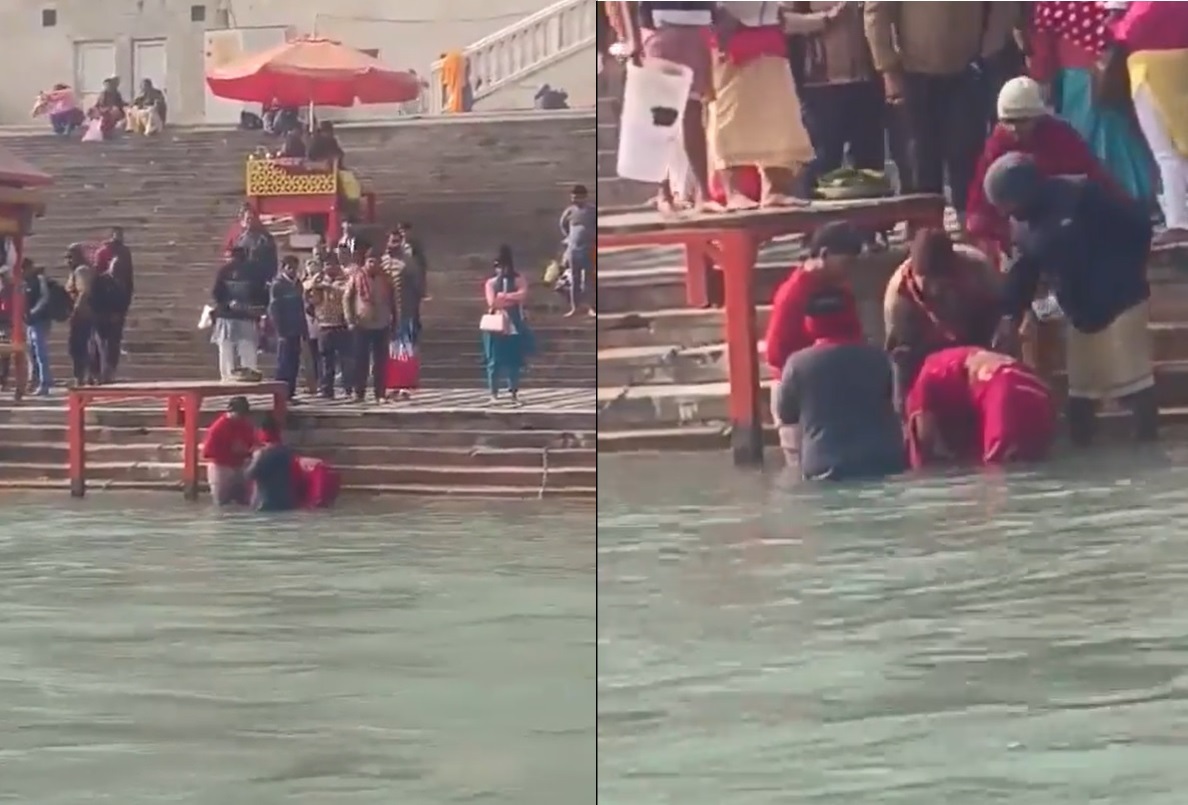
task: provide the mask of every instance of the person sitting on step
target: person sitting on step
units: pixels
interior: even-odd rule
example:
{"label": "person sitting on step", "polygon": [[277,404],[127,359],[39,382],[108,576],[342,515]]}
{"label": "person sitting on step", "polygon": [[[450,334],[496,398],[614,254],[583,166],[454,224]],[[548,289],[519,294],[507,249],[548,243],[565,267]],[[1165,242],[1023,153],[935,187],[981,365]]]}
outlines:
{"label": "person sitting on step", "polygon": [[73,134],[85,124],[86,116],[78,104],[77,97],[68,84],[58,83],[50,91],[39,93],[32,112],[33,117],[48,115],[53,132],[58,135],[68,136]]}
{"label": "person sitting on step", "polygon": [[111,76],[103,81],[103,88],[89,114],[92,119],[100,120],[100,130],[104,139],[111,139],[119,126],[125,123],[125,111],[127,105],[119,89],[120,80],[118,76]]}
{"label": "person sitting on step", "polygon": [[164,127],[167,117],[167,103],[164,92],[154,86],[151,80],[145,78],[141,85],[141,92],[133,101],[127,112],[127,127],[130,132],[145,135],[153,135],[159,133]]}

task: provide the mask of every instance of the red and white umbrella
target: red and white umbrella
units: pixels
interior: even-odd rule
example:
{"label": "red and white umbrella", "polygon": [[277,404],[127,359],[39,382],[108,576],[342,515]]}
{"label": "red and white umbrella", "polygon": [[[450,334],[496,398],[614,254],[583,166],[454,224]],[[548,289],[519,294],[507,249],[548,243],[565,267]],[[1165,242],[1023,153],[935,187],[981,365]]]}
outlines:
{"label": "red and white umbrella", "polygon": [[308,106],[350,107],[356,104],[403,103],[417,99],[421,91],[421,82],[415,74],[389,68],[377,59],[359,50],[332,40],[313,37],[303,37],[211,70],[206,79],[211,90],[217,97],[245,102],[299,107]]}

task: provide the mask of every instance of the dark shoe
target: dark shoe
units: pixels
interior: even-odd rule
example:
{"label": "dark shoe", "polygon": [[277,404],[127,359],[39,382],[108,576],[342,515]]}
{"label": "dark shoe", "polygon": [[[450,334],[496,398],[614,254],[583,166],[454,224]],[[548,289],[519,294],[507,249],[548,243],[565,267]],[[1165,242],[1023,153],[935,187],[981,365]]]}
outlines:
{"label": "dark shoe", "polygon": [[1077,447],[1087,447],[1093,443],[1096,434],[1097,416],[1097,401],[1085,398],[1069,397],[1066,404],[1066,416],[1068,423],[1070,439],[1073,445]]}
{"label": "dark shoe", "polygon": [[1159,418],[1158,403],[1154,386],[1127,397],[1122,402],[1131,414],[1133,426],[1132,436],[1136,442],[1150,442],[1158,440]]}

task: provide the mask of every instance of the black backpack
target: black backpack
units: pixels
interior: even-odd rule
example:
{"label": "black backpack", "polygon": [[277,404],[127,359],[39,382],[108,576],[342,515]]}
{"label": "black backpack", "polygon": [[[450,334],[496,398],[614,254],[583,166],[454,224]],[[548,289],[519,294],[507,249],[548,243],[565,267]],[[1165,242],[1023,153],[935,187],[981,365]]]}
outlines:
{"label": "black backpack", "polygon": [[64,322],[68,320],[74,307],[73,301],[64,287],[54,279],[46,279],[46,285],[49,298],[46,307],[46,314],[49,319],[55,322]]}

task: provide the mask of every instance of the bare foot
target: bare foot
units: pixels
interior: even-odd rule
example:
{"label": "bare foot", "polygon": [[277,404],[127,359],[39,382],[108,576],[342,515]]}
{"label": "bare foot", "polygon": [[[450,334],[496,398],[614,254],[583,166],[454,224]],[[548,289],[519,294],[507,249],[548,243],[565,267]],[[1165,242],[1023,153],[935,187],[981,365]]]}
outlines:
{"label": "bare foot", "polygon": [[720,214],[728,211],[726,206],[715,201],[711,200],[706,200],[701,204],[700,211],[702,212],[714,214]]}
{"label": "bare foot", "polygon": [[654,201],[654,205],[657,211],[661,216],[668,217],[675,216],[678,211],[671,200],[657,197]]}
{"label": "bare foot", "polygon": [[779,193],[770,193],[762,199],[760,206],[765,209],[774,208],[792,208],[805,207],[809,206],[809,201],[788,195]]}
{"label": "bare foot", "polygon": [[727,196],[726,203],[726,209],[729,211],[743,211],[759,209],[761,204],[740,193],[732,193]]}

